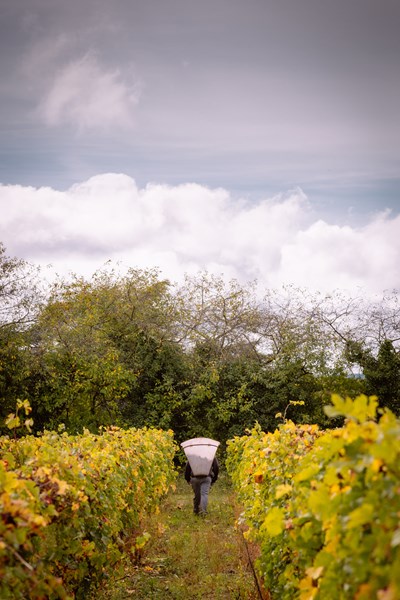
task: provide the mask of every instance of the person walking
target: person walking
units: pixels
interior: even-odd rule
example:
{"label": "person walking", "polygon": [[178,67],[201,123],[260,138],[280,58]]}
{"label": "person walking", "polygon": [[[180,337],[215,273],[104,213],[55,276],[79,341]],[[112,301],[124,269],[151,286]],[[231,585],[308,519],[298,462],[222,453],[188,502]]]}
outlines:
{"label": "person walking", "polygon": [[185,472],[185,478],[188,483],[191,484],[194,494],[193,503],[193,513],[204,517],[207,513],[208,505],[208,496],[212,485],[217,481],[219,473],[219,464],[217,458],[214,457],[211,468],[208,474],[194,475],[189,462],[186,463]]}

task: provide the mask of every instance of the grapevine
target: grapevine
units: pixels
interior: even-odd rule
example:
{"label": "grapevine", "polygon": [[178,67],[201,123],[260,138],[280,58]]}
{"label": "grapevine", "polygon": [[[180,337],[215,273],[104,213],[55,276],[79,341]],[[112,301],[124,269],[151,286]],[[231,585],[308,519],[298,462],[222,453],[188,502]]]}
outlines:
{"label": "grapevine", "polygon": [[176,450],[172,432],[153,429],[122,429],[112,427],[97,435],[85,431],[83,435],[71,436],[66,433],[46,432],[38,437],[28,435],[20,439],[0,438],[0,598],[84,598],[90,586],[98,585],[104,577],[108,577],[114,572],[126,544],[137,533],[138,544],[147,537],[139,534],[143,516],[151,511],[156,511],[161,498],[173,484],[175,477],[173,458]]}
{"label": "grapevine", "polygon": [[261,546],[261,554],[256,566],[273,598],[310,600],[369,599],[395,600],[400,597],[400,423],[389,410],[378,415],[376,398],[360,396],[354,400],[333,395],[332,406],[327,407],[327,414],[346,418],[343,427],[322,432],[315,426],[297,426],[289,421],[280,426],[274,433],[264,433],[257,427],[247,436],[231,440],[229,444],[227,466],[244,508],[242,519],[249,527],[247,535]]}

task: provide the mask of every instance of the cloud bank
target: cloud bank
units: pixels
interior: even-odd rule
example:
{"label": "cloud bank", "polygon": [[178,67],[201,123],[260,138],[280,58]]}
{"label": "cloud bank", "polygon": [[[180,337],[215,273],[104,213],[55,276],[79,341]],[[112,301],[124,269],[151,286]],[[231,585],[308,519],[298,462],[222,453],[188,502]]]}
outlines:
{"label": "cloud bank", "polygon": [[378,293],[399,287],[400,261],[400,216],[394,217],[387,211],[375,215],[361,228],[334,225],[316,218],[310,201],[299,188],[282,195],[253,202],[234,198],[223,188],[211,189],[191,182],[176,186],[150,184],[140,190],[133,179],[123,174],[101,174],[63,191],[14,185],[0,186],[0,204],[2,208],[0,239],[5,245],[8,253],[41,265],[52,264],[54,270],[60,274],[72,272],[89,276],[109,260],[125,267],[160,268],[162,274],[174,281],[180,281],[185,273],[193,274],[203,270],[237,279],[243,283],[256,279],[262,289],[289,284],[322,291],[337,289],[369,293]]}

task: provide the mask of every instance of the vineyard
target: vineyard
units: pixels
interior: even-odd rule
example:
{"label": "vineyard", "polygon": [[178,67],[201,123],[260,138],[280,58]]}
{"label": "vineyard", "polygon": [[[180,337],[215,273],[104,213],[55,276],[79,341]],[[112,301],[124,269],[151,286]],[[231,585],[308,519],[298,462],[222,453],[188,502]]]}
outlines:
{"label": "vineyard", "polygon": [[0,439],[0,595],[1,599],[86,598],[89,590],[115,573],[123,553],[139,551],[146,541],[146,532],[141,531],[141,521],[145,514],[157,510],[158,504],[175,480],[173,461],[175,449],[172,432],[153,429],[136,429],[122,430],[113,426],[97,436],[86,431],[82,435],[72,436],[65,433],[46,432],[37,437],[29,435],[17,440],[5,436]]}
{"label": "vineyard", "polygon": [[287,421],[273,433],[264,433],[256,427],[248,436],[234,438],[229,444],[227,466],[244,509],[241,520],[248,525],[247,537],[260,545],[261,553],[258,563],[259,573],[273,598],[281,600],[297,598],[304,600],[318,599],[395,600],[400,597],[400,422],[388,411],[382,411],[377,421],[377,403],[374,397],[359,396],[355,401],[334,396],[333,405],[326,409],[329,416],[345,418],[344,426],[323,432],[314,425],[296,425]]}
{"label": "vineyard", "polygon": [[[316,425],[297,425],[285,419],[274,432],[266,433],[256,426],[244,436],[232,438],[227,444],[226,469],[235,489],[235,500],[240,506],[239,524],[248,541],[259,550],[255,568],[266,597],[276,600],[371,600],[397,600],[400,596],[400,421],[388,410],[379,410],[375,397],[360,396],[353,400],[333,395],[331,406],[326,407],[327,415],[343,423],[339,427],[323,430]],[[90,597],[101,586],[111,590],[127,556],[141,556],[150,535],[142,525],[151,513],[157,513],[160,503],[175,486],[177,472],[173,466],[177,448],[173,432],[149,428],[125,430],[110,426],[95,434],[85,431],[80,435],[71,435],[62,430],[17,438],[10,435],[0,437],[0,597],[6,599],[77,599]],[[181,525],[187,549],[191,547],[191,535],[200,535],[207,522],[188,525],[191,510],[188,503]],[[22,423],[21,413],[29,413],[29,403],[19,402],[18,413],[10,415],[7,424],[10,429],[31,426],[29,417]],[[152,566],[143,566],[137,561],[134,567],[156,575],[163,560],[157,553]],[[171,539],[179,548],[178,529]],[[208,522],[209,533],[218,524]],[[235,552],[230,539],[230,553]],[[183,511],[177,506],[176,515]]]}

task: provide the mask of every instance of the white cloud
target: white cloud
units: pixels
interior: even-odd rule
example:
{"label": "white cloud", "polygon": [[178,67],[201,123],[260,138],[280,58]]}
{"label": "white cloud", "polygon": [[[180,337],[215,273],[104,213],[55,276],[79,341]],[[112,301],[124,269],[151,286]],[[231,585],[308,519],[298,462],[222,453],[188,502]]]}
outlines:
{"label": "white cloud", "polygon": [[100,129],[122,128],[131,127],[134,122],[134,110],[139,100],[139,91],[138,86],[126,80],[118,69],[112,70],[107,69],[101,65],[97,57],[91,53],[86,53],[83,57],[69,62],[56,70],[50,85],[39,107],[39,114],[42,120],[49,126],[71,125],[81,131]]}
{"label": "white cloud", "polygon": [[367,291],[379,293],[386,289],[400,288],[400,238],[400,217],[390,218],[389,211],[376,215],[364,228],[356,229],[347,226],[341,227],[321,221],[315,222],[308,228],[297,233],[294,240],[283,249],[282,261],[279,278],[289,279],[296,284],[304,285],[307,281],[315,288],[330,289],[328,288],[355,289],[360,288]]}
{"label": "white cloud", "polygon": [[2,208],[0,240],[4,242],[9,253],[40,264],[52,263],[58,273],[77,272],[88,276],[108,260],[135,267],[159,267],[164,275],[174,280],[180,280],[184,273],[195,273],[203,269],[237,278],[242,282],[258,279],[261,288],[274,287],[290,283],[323,291],[338,289],[356,290],[361,287],[368,293],[379,293],[386,289],[399,288],[400,240],[400,216],[394,217],[388,212],[381,213],[370,219],[367,225],[359,229],[341,226],[314,219],[306,196],[299,190],[278,197],[252,202],[234,200],[226,189],[212,189],[191,183],[174,186],[151,184],[139,190],[132,178],[122,174],[105,174],[96,176],[63,192],[47,188],[38,189],[19,186],[0,186],[0,204]]}

